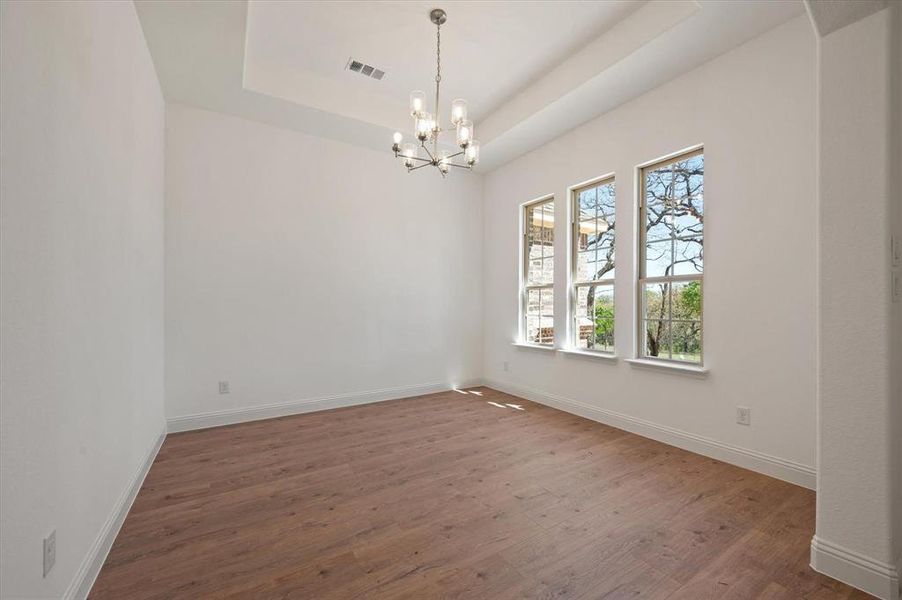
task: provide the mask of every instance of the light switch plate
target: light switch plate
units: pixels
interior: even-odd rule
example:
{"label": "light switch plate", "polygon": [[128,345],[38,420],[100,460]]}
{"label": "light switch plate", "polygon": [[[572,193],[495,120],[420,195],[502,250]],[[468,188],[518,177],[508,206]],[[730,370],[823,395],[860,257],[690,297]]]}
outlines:
{"label": "light switch plate", "polygon": [[891,238],[892,266],[896,267],[902,265],[902,238],[898,235],[892,235]]}

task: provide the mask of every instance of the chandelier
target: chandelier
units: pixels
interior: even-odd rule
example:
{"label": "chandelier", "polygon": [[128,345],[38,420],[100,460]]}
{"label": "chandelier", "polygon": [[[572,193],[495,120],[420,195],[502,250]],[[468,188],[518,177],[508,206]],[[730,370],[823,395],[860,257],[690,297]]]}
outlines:
{"label": "chandelier", "polygon": [[[410,92],[410,113],[414,120],[414,131],[419,144],[412,142],[403,143],[403,136],[399,131],[394,134],[392,147],[395,157],[402,158],[408,172],[429,166],[435,166],[444,177],[451,167],[470,169],[479,161],[479,142],[474,139],[474,129],[472,121],[467,119],[467,102],[462,99],[454,99],[451,104],[451,126],[456,129],[456,144],[461,150],[453,154],[446,150],[439,148],[440,134],[446,130],[442,128],[439,113],[440,86],[441,80],[440,29],[447,19],[445,11],[441,9],[433,9],[429,15],[431,22],[436,25],[437,49],[436,53],[437,67],[435,79],[435,115],[426,110],[426,93],[418,90]],[[453,159],[463,157],[464,164],[454,163]],[[420,148],[425,152],[425,157],[420,155]]]}

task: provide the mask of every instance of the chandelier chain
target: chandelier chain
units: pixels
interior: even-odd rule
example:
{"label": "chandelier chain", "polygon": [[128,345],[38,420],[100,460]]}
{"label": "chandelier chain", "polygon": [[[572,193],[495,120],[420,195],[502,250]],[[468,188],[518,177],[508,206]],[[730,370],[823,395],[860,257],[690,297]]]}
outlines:
{"label": "chandelier chain", "polygon": [[437,25],[437,67],[436,82],[441,82],[441,66],[440,43],[440,25]]}

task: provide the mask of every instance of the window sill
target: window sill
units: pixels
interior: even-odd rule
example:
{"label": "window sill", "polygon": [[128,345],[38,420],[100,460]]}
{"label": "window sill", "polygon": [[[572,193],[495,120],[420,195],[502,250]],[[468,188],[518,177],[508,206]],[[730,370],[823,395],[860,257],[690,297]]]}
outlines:
{"label": "window sill", "polygon": [[629,364],[638,368],[646,368],[656,370],[699,377],[708,377],[709,369],[702,367],[662,361],[645,359],[625,359]]}
{"label": "window sill", "polygon": [[520,342],[512,342],[512,345],[516,347],[543,351],[554,352],[555,350],[554,346],[550,345],[543,345],[530,343]]}
{"label": "window sill", "polygon": [[561,348],[557,350],[564,354],[588,358],[591,359],[599,359],[608,362],[617,362],[619,359],[615,354],[580,350],[577,349]]}

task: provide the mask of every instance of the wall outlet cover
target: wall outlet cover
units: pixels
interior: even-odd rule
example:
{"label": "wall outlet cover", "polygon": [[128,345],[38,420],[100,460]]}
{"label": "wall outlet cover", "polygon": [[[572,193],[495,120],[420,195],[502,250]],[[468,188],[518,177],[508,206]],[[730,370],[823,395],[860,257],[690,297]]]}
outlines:
{"label": "wall outlet cover", "polygon": [[736,409],[736,422],[741,425],[750,426],[751,422],[751,410],[749,407],[737,406]]}
{"label": "wall outlet cover", "polygon": [[219,381],[219,393],[222,394],[229,394],[230,392],[230,386],[228,381]]}

